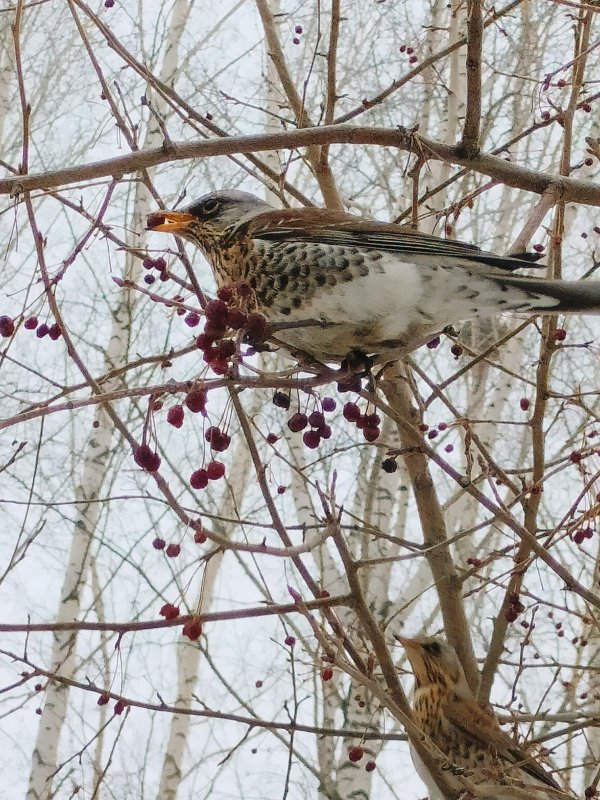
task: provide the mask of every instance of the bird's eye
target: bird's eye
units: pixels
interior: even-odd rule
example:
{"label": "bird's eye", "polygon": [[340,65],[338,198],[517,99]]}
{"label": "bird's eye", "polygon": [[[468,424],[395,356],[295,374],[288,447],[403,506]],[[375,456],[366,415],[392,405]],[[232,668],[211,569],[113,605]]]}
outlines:
{"label": "bird's eye", "polygon": [[207,215],[211,215],[215,214],[220,210],[221,206],[220,202],[213,198],[209,198],[204,202],[202,206],[202,210],[203,214]]}
{"label": "bird's eye", "polygon": [[430,642],[423,645],[424,650],[433,656],[439,656],[441,653],[441,645],[437,642]]}

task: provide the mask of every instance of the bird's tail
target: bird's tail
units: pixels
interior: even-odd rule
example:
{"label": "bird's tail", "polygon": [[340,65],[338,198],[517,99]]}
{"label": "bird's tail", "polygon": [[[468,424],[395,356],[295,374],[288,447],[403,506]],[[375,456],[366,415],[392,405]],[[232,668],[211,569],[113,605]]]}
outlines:
{"label": "bird's tail", "polygon": [[600,313],[600,281],[585,281],[545,280],[532,277],[510,275],[497,280],[499,284],[520,289],[528,294],[531,300],[531,310],[546,311],[553,313]]}

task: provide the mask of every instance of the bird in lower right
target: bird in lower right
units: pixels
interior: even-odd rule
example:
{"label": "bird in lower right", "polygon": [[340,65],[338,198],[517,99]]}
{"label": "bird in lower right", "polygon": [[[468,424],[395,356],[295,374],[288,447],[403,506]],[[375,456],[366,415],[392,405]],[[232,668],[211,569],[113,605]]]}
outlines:
{"label": "bird in lower right", "polygon": [[[552,775],[543,765],[502,730],[495,715],[479,706],[466,680],[464,672],[453,647],[441,637],[408,638],[397,636],[409,659],[415,679],[413,710],[415,721],[422,730],[447,757],[450,765],[448,775],[454,770],[477,786],[477,800],[572,800],[572,795],[564,792]],[[411,755],[416,771],[428,788],[430,800],[447,800],[412,746]]]}

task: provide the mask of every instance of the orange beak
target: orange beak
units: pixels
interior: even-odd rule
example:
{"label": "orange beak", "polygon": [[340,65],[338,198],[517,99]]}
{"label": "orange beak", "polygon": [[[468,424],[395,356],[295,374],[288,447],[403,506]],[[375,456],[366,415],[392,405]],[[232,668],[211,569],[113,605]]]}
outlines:
{"label": "orange beak", "polygon": [[147,215],[147,230],[172,233],[176,233],[187,228],[196,218],[190,213],[179,211],[161,211],[151,213]]}

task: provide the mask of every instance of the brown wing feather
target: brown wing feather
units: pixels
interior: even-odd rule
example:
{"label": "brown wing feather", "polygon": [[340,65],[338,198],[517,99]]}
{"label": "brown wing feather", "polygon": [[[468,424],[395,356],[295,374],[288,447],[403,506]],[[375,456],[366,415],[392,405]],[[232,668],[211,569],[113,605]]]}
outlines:
{"label": "brown wing feather", "polygon": [[248,233],[254,238],[272,241],[310,241],[325,244],[350,247],[362,246],[406,255],[429,256],[441,258],[449,256],[510,271],[524,267],[527,262],[521,258],[504,257],[481,250],[475,245],[422,233],[406,226],[366,220],[345,213],[318,209],[289,209],[281,211],[271,211],[255,216],[248,224]]}
{"label": "brown wing feather", "polygon": [[448,720],[465,735],[477,742],[492,747],[502,757],[513,764],[517,764],[527,773],[538,780],[556,789],[561,789],[553,777],[507,734],[502,731],[496,719],[486,712],[473,701],[469,702],[462,699],[458,701],[450,701],[444,705],[444,713]]}

